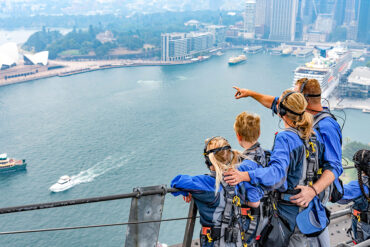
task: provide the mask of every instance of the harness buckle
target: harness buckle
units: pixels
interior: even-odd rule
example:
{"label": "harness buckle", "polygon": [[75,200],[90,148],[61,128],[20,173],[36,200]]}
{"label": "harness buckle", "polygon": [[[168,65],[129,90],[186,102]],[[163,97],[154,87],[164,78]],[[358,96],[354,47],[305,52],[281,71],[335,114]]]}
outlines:
{"label": "harness buckle", "polygon": [[234,196],[232,203],[236,205],[237,207],[241,207],[240,198],[238,196]]}
{"label": "harness buckle", "polygon": [[360,216],[361,212],[357,210],[353,209],[353,212],[352,212],[355,217],[357,218],[358,222],[362,221],[361,220],[361,217]]}
{"label": "harness buckle", "polygon": [[213,240],[211,236],[211,227],[202,227],[202,235],[205,235],[207,238],[209,243],[211,243]]}
{"label": "harness buckle", "polygon": [[317,172],[318,175],[322,175],[322,168],[319,168]]}
{"label": "harness buckle", "polygon": [[242,216],[246,216],[250,213],[247,212],[250,211],[250,208],[243,208],[242,206],[241,210],[241,214]]}

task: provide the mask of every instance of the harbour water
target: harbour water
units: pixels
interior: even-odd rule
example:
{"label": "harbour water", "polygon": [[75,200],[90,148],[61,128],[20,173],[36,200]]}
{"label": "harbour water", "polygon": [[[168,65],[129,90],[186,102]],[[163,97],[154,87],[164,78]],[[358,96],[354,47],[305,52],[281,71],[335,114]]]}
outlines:
{"label": "harbour water", "polygon": [[[234,148],[239,148],[233,130],[235,116],[244,110],[261,114],[262,133],[260,141],[264,147],[271,148],[274,133],[280,130],[278,117],[272,117],[271,112],[250,99],[235,100],[233,85],[249,88],[277,96],[292,84],[293,70],[307,59],[302,58],[273,56],[262,54],[249,55],[246,63],[229,67],[227,61],[230,56],[239,55],[237,51],[231,51],[222,56],[213,58],[203,63],[162,67],[133,67],[99,71],[61,78],[52,78],[7,86],[0,88],[0,140],[1,152],[7,152],[9,156],[27,160],[28,166],[27,171],[0,175],[0,207],[4,207],[130,192],[133,187],[166,184],[177,174],[203,174],[207,172],[202,155],[204,140],[208,137],[216,135],[226,136]],[[125,222],[128,218],[130,200],[114,201],[4,215],[0,215],[0,232],[15,230]],[[110,227],[106,228],[0,236],[0,246],[123,246],[126,227]],[[345,110],[347,118],[343,133],[344,137],[368,143],[370,138],[368,130],[370,115],[354,110]],[[182,241],[185,222],[166,222],[161,225],[160,241],[170,245]],[[180,199],[168,195],[166,199],[163,218],[186,216],[188,206]],[[78,183],[66,192],[50,193],[47,189],[66,173]]]}

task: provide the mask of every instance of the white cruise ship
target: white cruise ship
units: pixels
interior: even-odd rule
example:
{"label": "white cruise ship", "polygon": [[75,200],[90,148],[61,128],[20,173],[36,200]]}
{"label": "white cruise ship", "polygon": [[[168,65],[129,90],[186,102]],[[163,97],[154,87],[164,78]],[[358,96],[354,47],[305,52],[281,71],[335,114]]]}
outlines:
{"label": "white cruise ship", "polygon": [[326,57],[320,56],[320,49],[316,47],[316,53],[314,57],[311,62],[309,62],[302,66],[299,66],[295,71],[293,84],[299,79],[303,78],[316,79],[318,80],[321,86],[322,92],[322,97],[327,98],[331,94],[333,90],[338,84],[340,76],[346,72],[351,67],[353,59],[351,53],[345,48],[339,45],[331,49],[326,51]]}

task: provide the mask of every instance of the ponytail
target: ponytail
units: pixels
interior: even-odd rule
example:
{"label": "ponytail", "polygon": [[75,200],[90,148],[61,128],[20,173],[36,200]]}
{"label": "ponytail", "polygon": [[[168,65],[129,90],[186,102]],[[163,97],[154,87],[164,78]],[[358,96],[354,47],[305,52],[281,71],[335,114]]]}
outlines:
{"label": "ponytail", "polygon": [[[223,173],[232,168],[236,168],[236,166],[240,163],[241,159],[241,155],[239,151],[234,150],[228,151],[230,150],[223,150],[225,151],[220,151],[215,154],[213,153],[209,154],[209,158],[215,170],[216,175],[215,180],[216,178],[215,187],[215,193],[219,192],[220,183],[223,179]],[[226,152],[230,153],[230,154],[226,160],[222,157],[224,157],[224,153],[222,152]]]}
{"label": "ponytail", "polygon": [[[292,94],[291,94],[285,99],[283,103],[285,107],[286,107],[293,112],[298,113],[300,114],[294,114],[290,112],[287,112],[286,115],[293,123],[292,127],[296,128],[299,132],[301,138],[306,140],[310,138],[312,133],[313,133],[313,119],[312,115],[306,112],[305,111],[307,106],[307,102],[302,93],[294,93]],[[282,96],[286,95],[288,93],[294,91],[288,90],[287,90],[283,92]]]}
{"label": "ponytail", "polygon": [[308,140],[313,132],[313,128],[312,130],[313,124],[313,120],[312,115],[306,112],[301,116],[299,121],[294,121],[293,123],[299,132],[301,138],[304,139]]}

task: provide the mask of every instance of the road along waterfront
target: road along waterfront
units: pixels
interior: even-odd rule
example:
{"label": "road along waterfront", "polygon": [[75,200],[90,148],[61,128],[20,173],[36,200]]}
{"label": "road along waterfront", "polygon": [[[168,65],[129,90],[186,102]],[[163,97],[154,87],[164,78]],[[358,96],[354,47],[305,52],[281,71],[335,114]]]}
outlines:
{"label": "road along waterfront", "polygon": [[[44,202],[127,193],[132,192],[132,187],[166,184],[177,174],[203,174],[207,172],[202,155],[204,140],[209,136],[224,135],[234,148],[239,148],[233,130],[234,119],[238,113],[247,110],[261,115],[262,132],[260,140],[264,147],[271,148],[274,133],[280,130],[278,118],[271,116],[271,112],[250,99],[234,100],[233,85],[249,88],[277,96],[292,83],[294,69],[307,60],[301,58],[272,56],[265,54],[250,54],[246,63],[230,67],[226,63],[230,56],[238,55],[241,51],[231,51],[222,56],[213,58],[202,63],[171,66],[130,67],[96,71],[65,77],[55,77],[0,87],[0,127],[2,131],[0,138],[1,151],[13,157],[27,159],[28,167],[26,172],[0,174],[0,192],[2,196],[0,207],[6,207]],[[0,219],[0,231],[127,222],[130,201],[113,201],[109,202],[4,215]],[[126,227],[112,227],[104,229],[87,229],[71,231],[2,236],[0,240],[0,246],[65,246],[67,240],[69,246],[122,246]],[[345,137],[367,143],[370,137],[367,130],[370,120],[370,115],[354,110],[344,110],[348,116],[343,132]],[[161,224],[160,241],[169,244],[182,242],[185,221]],[[181,199],[166,196],[163,218],[186,216],[188,207]],[[79,183],[65,192],[51,193],[47,190],[61,176],[66,174],[74,177]]]}

